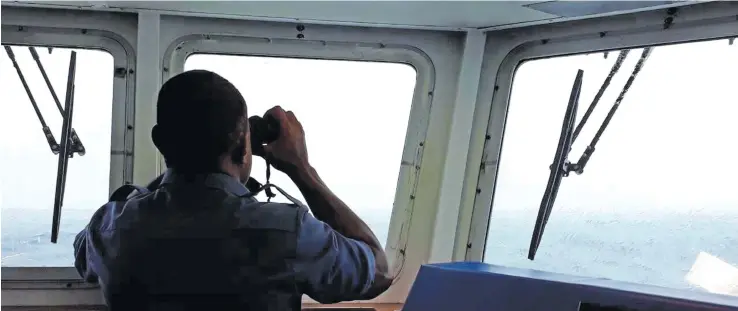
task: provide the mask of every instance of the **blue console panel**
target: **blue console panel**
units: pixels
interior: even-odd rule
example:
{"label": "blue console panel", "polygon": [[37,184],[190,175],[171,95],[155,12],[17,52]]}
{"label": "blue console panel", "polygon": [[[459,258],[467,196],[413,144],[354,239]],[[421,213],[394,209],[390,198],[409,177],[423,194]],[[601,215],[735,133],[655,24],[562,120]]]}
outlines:
{"label": "blue console panel", "polygon": [[525,269],[510,268],[474,262],[457,262],[455,263],[431,264],[422,266],[419,272],[403,307],[403,311],[470,311],[474,310],[507,311],[681,311],[738,311],[738,297],[683,290],[679,290],[599,279],[572,276]]}

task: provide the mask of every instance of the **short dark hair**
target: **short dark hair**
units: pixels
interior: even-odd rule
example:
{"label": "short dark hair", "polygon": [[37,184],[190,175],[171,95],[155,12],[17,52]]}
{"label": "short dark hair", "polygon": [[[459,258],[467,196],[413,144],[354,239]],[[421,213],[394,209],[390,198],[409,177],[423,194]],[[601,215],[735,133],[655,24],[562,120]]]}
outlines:
{"label": "short dark hair", "polygon": [[[234,148],[242,148],[243,137],[248,129],[247,108],[245,100],[236,87],[226,79],[215,73],[204,70],[192,70],[180,74],[168,80],[160,89],[157,102],[157,130],[160,134],[154,134],[157,145],[164,157],[168,167],[187,169],[215,168],[219,157],[228,152],[234,152]],[[235,150],[242,154],[243,150]],[[237,156],[231,156],[236,161]]]}

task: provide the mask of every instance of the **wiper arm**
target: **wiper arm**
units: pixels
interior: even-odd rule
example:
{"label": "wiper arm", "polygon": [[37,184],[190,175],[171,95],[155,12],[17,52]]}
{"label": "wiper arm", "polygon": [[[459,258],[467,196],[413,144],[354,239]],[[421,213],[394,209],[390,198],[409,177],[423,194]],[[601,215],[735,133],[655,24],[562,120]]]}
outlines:
{"label": "wiper arm", "polygon": [[22,71],[19,66],[15,58],[15,56],[12,50],[9,46],[4,46],[6,53],[11,61],[22,84],[30,101],[39,120],[42,126],[42,130],[51,150],[54,154],[58,154],[61,147],[57,143],[50,129],[46,123],[41,113],[29,87],[26,81]]}
{"label": "wiper arm", "polygon": [[574,128],[584,72],[580,69],[577,73],[572,89],[565,114],[557,149],[554,158],[546,189],[543,196],[530,245],[528,259],[533,260],[536,253],[558,191],[561,181],[569,167],[567,156],[570,151],[573,140]]}
{"label": "wiper arm", "polygon": [[622,50],[619,54],[607,77],[603,82],[600,88],[576,128],[573,135],[573,141],[577,141],[576,140],[584,126],[593,112],[593,111],[603,95],[610,84],[613,78],[617,73],[622,66],[623,63],[630,51],[631,50]]}
{"label": "wiper arm", "polygon": [[71,54],[66,88],[65,105],[63,112],[63,118],[61,135],[62,135],[59,155],[53,214],[52,225],[51,240],[52,244],[57,242],[60,225],[61,211],[65,189],[66,177],[69,159],[73,153],[73,148],[70,137],[72,132],[72,123],[74,99],[76,68],[76,52],[72,50]]}
{"label": "wiper arm", "polygon": [[[51,94],[62,117],[64,116],[64,110],[50,81],[43,65],[41,62],[39,55],[34,47],[28,47],[31,54],[40,71],[49,91]],[[70,138],[72,141],[72,157],[75,152],[82,156],[86,153],[85,149],[75,130],[73,128],[71,129]]]}
{"label": "wiper arm", "polygon": [[576,164],[573,164],[570,171],[573,171],[578,174],[582,174],[585,167],[595,150],[596,145],[599,141],[602,135],[609,124],[635,79],[642,69],[650,54],[653,48],[649,47],[648,48],[644,48],[638,61],[635,66],[635,67],[612,107],[608,113],[605,119],[579,159]]}
{"label": "wiper arm", "polygon": [[530,245],[528,259],[533,261],[539,246],[563,177],[567,177],[572,171],[578,174],[582,174],[585,166],[591,157],[599,140],[643,66],[653,49],[649,47],[644,49],[634,69],[602,124],[580,158],[576,163],[570,163],[567,159],[573,143],[587,119],[609,84],[612,78],[622,65],[628,51],[622,51],[612,69],[576,130],[574,126],[583,71],[579,70],[572,91],[566,112],[557,150],[555,154],[546,190],[543,196]]}
{"label": "wiper arm", "polygon": [[[10,46],[4,46],[6,53],[11,61],[31,103],[38,118],[42,126],[42,130],[53,154],[59,154],[61,146],[56,141],[52,133],[38,107],[37,103],[21,69]],[[34,47],[28,47],[29,50],[41,73],[44,80],[63,118],[64,112],[61,104],[53,87],[37,52]],[[74,129],[73,128],[70,137],[72,141],[72,154],[77,153],[82,157],[86,152],[86,151]]]}

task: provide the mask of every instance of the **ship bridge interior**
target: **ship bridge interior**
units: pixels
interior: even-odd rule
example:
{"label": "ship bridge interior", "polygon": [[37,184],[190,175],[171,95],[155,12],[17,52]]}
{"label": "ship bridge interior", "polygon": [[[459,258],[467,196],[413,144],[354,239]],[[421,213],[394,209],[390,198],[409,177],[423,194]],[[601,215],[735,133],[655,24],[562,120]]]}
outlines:
{"label": "ship bridge interior", "polygon": [[[424,267],[458,262],[565,275],[573,280],[601,279],[675,291],[670,297],[712,297],[738,310],[738,148],[735,137],[738,132],[738,76],[738,1],[5,1],[1,3],[2,34],[0,128],[0,209],[2,245],[2,308],[9,310],[103,310],[104,304],[98,285],[84,282],[74,268],[72,240],[115,189],[126,184],[145,185],[167,169],[151,139],[159,87],[170,78],[189,69],[213,70],[235,84],[246,100],[251,114],[261,114],[276,104],[295,112],[304,127],[312,164],[331,188],[370,226],[385,247],[396,280],[389,290],[373,300],[321,305],[305,295],[304,308],[359,307],[381,310],[421,310],[409,305],[414,293],[428,290],[421,282]],[[272,171],[270,182],[301,199],[299,191],[285,174]],[[252,177],[265,180],[266,163],[255,158]],[[466,298],[449,297],[450,305],[467,311]],[[500,302],[503,311],[538,310]],[[493,299],[495,294],[470,291],[458,292]],[[566,306],[539,310],[576,310]]]}

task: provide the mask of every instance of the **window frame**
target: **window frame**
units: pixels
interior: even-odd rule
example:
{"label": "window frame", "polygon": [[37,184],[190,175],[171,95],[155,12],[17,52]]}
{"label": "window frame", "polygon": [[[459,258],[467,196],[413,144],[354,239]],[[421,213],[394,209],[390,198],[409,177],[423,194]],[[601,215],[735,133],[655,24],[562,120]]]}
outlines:
{"label": "window frame", "polygon": [[[495,85],[494,91],[488,90],[479,96],[478,106],[488,102],[489,115],[483,146],[470,161],[477,160],[478,169],[475,187],[476,193],[469,195],[473,200],[468,222],[468,242],[465,248],[465,260],[483,261],[494,198],[508,108],[516,70],[524,61],[546,58],[608,51],[617,49],[664,45],[738,37],[738,5],[727,2],[711,2],[680,8],[671,26],[665,29],[663,20],[668,17],[665,10],[613,17],[606,20],[589,20],[559,24],[554,27],[546,26],[492,33],[487,40],[496,44],[486,46],[485,59],[495,64],[484,68],[482,85]],[[520,234],[531,234],[531,229],[524,229]],[[506,47],[502,52],[500,46]]]}
{"label": "window frame", "polygon": [[[304,40],[269,38],[261,38],[221,35],[195,35],[182,36],[174,41],[165,52],[162,83],[171,77],[184,71],[184,65],[189,56],[199,54],[262,57],[274,57],[300,59],[357,61],[404,64],[413,67],[416,72],[416,79],[397,181],[385,251],[392,267],[400,267],[407,246],[411,218],[416,205],[415,198],[419,180],[426,138],[431,117],[431,107],[433,89],[436,82],[435,69],[429,57],[419,49],[408,45],[315,40]],[[400,295],[383,295],[370,301],[384,303],[405,301]],[[303,303],[317,303],[305,295]],[[158,167],[166,167],[160,155]]]}
{"label": "window frame", "polygon": [[[113,86],[110,159],[109,188],[110,193],[120,186],[133,181],[134,113],[134,81],[131,69],[135,64],[133,49],[122,37],[105,30],[73,28],[59,28],[2,24],[2,45],[70,48],[100,50],[109,53],[113,58],[114,68],[126,68],[126,73],[122,76],[115,76],[112,71]],[[75,268],[71,265],[67,267],[1,267],[3,295],[9,289],[20,289],[37,288],[39,282],[44,282],[43,288],[87,288],[91,286],[81,280]],[[73,247],[69,245],[70,253]]]}

